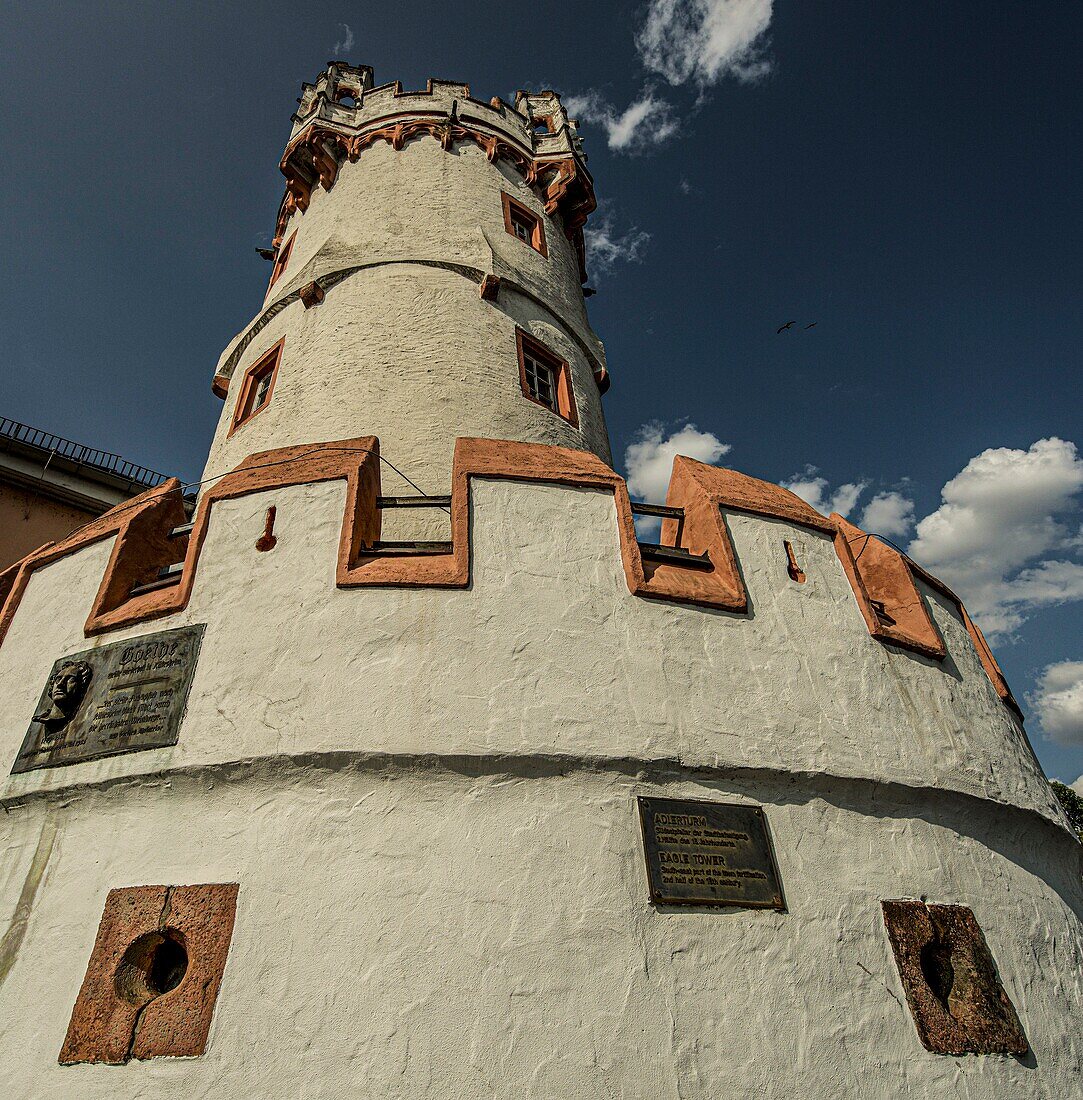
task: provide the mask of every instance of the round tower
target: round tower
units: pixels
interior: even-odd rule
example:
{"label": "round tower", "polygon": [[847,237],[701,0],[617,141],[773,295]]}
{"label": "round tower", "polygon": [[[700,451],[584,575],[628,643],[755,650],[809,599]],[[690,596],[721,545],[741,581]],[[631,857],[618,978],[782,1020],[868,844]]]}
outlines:
{"label": "round tower", "polygon": [[585,315],[583,226],[596,203],[578,132],[554,92],[519,93],[514,106],[472,99],[467,85],[431,79],[425,92],[404,92],[399,82],[373,87],[372,69],[331,63],[313,85],[305,84],[281,166],[288,182],[276,229],[270,285],[260,311],[223,353],[213,387],[225,403],[204,476],[217,477],[256,451],[319,439],[375,434],[384,456],[428,494],[448,493],[455,438],[478,436],[556,445],[592,452],[609,463],[610,451],[600,397],[608,385],[603,348]]}
{"label": "round tower", "polygon": [[[266,302],[224,353],[213,382],[225,405],[193,515],[176,480],[147,491],[0,573],[0,1075],[4,1096],[89,1100],[316,1097],[686,1100],[968,1096],[972,1100],[1076,1096],[1083,1067],[1083,861],[994,656],[956,594],[904,555],[836,515],[824,516],[779,486],[678,456],[664,506],[635,505],[610,462],[601,405],[605,360],[583,312],[581,228],[594,203],[575,128],[551,92],[480,104],[460,85],[432,82],[424,93],[373,85],[371,70],[334,64],[304,91],[282,167],[287,180]],[[662,524],[656,542],[637,537],[636,513]]]}

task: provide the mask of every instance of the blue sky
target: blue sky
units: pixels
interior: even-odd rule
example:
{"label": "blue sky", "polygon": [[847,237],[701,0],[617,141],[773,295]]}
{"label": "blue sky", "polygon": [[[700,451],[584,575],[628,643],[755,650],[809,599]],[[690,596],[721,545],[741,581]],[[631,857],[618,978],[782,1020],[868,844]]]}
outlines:
{"label": "blue sky", "polygon": [[429,76],[467,80],[479,97],[550,86],[574,98],[601,202],[592,227],[592,323],[605,342],[614,383],[606,404],[616,455],[631,451],[633,484],[651,496],[674,448],[792,486],[820,506],[834,505],[892,538],[956,587],[992,635],[1000,661],[1028,713],[1028,731],[1049,774],[1071,781],[1083,773],[1083,597],[1081,333],[1079,115],[1083,100],[1076,46],[1083,36],[1083,5],[1065,2],[800,3],[794,0],[653,0],[639,4],[542,2],[510,7],[429,3],[33,3],[6,12],[4,236],[0,314],[6,341],[0,412],[189,479],[198,476],[220,406],[208,387],[220,349],[260,306],[268,271],[252,249],[269,241],[283,185],[276,167],[301,81],[312,79],[334,53],[416,88]]}

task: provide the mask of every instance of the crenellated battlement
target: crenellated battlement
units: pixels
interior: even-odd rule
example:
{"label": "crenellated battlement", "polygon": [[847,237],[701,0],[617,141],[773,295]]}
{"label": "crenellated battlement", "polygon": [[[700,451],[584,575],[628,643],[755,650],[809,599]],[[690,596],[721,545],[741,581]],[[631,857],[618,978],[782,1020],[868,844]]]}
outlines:
{"label": "crenellated battlement", "polygon": [[586,279],[582,229],[597,203],[578,131],[555,92],[518,93],[513,108],[495,96],[488,103],[472,98],[467,84],[429,79],[425,91],[403,91],[400,81],[372,87],[372,70],[331,63],[314,84],[304,84],[290,139],[280,165],[287,182],[287,192],[280,209],[274,244],[280,246],[293,211],[306,211],[314,188],[332,189],[343,161],[356,162],[364,150],[381,141],[398,150],[411,141],[425,136],[436,140],[447,152],[465,141],[480,147],[491,162],[501,161],[514,167],[537,194],[549,215],[560,214],[565,231],[580,257],[581,279]]}
{"label": "crenellated battlement", "polygon": [[340,752],[511,755],[552,753],[586,761],[679,761],[682,767],[828,775],[956,791],[1058,818],[1002,675],[958,599],[902,556],[773,484],[678,457],[674,465],[660,545],[640,542],[625,481],[595,456],[562,448],[474,438],[458,440],[450,498],[428,503],[451,511],[450,546],[384,550],[380,532],[390,492],[401,491],[381,460],[378,439],[361,437],[256,454],[208,487],[187,525],[176,483],[154,489],[0,576],[0,679],[10,687],[0,706],[0,750],[14,759],[54,660],[71,654],[190,626],[203,631],[199,669],[177,746],[9,776],[2,798],[86,781],[287,753]]}
{"label": "crenellated battlement", "polygon": [[[202,551],[214,511],[222,502],[290,486],[345,480],[346,498],[336,557],[335,585],[339,587],[467,588],[471,581],[471,483],[477,479],[508,480],[605,491],[613,495],[620,556],[628,590],[633,596],[748,616],[750,605],[744,570],[727,523],[728,513],[786,522],[828,537],[871,638],[939,662],[949,653],[919,588],[920,582],[953,603],[985,672],[1001,700],[1018,716],[1018,706],[984,638],[954,593],[903,554],[835,514],[827,518],[783,487],[679,456],[674,461],[660,548],[641,543],[636,536],[633,505],[624,480],[594,455],[562,448],[495,440],[458,439],[449,502],[452,539],[447,549],[404,556],[380,551],[382,483],[378,439],[370,436],[253,454],[204,492],[190,525],[185,520],[179,485],[174,479],[112,510],[60,543],[44,547],[0,575],[0,642],[1,646],[33,574],[111,536],[115,541],[83,633],[90,637],[168,617],[186,609],[199,576]],[[780,538],[776,557],[797,584],[806,579],[789,541]],[[154,579],[172,568],[169,585],[155,585]]]}

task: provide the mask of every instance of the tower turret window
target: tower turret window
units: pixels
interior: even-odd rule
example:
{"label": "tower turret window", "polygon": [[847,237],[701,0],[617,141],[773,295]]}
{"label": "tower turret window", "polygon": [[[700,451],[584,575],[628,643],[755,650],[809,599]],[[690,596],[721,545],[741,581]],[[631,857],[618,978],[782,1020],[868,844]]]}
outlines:
{"label": "tower turret window", "polygon": [[531,353],[527,352],[524,355],[524,367],[528,392],[536,400],[553,410],[557,411],[556,396],[556,385],[552,368],[536,359]]}
{"label": "tower turret window", "polygon": [[279,248],[275,258],[273,269],[268,288],[268,293],[283,273],[289,261],[296,234],[296,230]]}
{"label": "tower turret window", "polygon": [[230,430],[231,434],[270,404],[284,342],[284,338],[247,370],[240,392],[232,426]]}
{"label": "tower turret window", "polygon": [[502,198],[506,231],[516,237],[525,244],[534,249],[544,256],[547,256],[544,228],[541,218],[522,204],[511,198],[506,192],[502,192]]}
{"label": "tower turret window", "polygon": [[524,396],[548,409],[577,427],[578,421],[568,364],[555,355],[543,345],[518,329],[516,330],[521,384]]}

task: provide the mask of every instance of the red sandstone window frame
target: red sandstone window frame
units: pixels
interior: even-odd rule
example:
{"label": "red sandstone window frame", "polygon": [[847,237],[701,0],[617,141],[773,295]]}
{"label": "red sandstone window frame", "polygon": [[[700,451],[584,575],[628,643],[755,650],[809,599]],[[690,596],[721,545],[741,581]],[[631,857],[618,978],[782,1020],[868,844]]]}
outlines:
{"label": "red sandstone window frame", "polygon": [[[271,404],[271,401],[281,359],[285,336],[246,370],[240,390],[231,427],[227,435],[227,439]],[[259,392],[260,384],[265,378],[269,379],[261,401],[258,405],[253,404]]]}
{"label": "red sandstone window frame", "polygon": [[[520,329],[516,328],[517,354],[521,388],[525,398],[568,422],[578,429],[579,424],[569,364],[550,349]],[[551,371],[554,394],[554,406],[534,396],[528,377],[527,363],[528,357]]]}
{"label": "red sandstone window frame", "polygon": [[[544,257],[548,257],[543,221],[540,216],[521,203],[512,198],[508,193],[501,191],[505,230],[517,240],[532,248]],[[516,230],[516,220],[526,227],[526,237],[520,235]]]}
{"label": "red sandstone window frame", "polygon": [[286,241],[281,244],[276,254],[267,292],[268,294],[285,270],[291,255],[296,235],[296,229]]}

